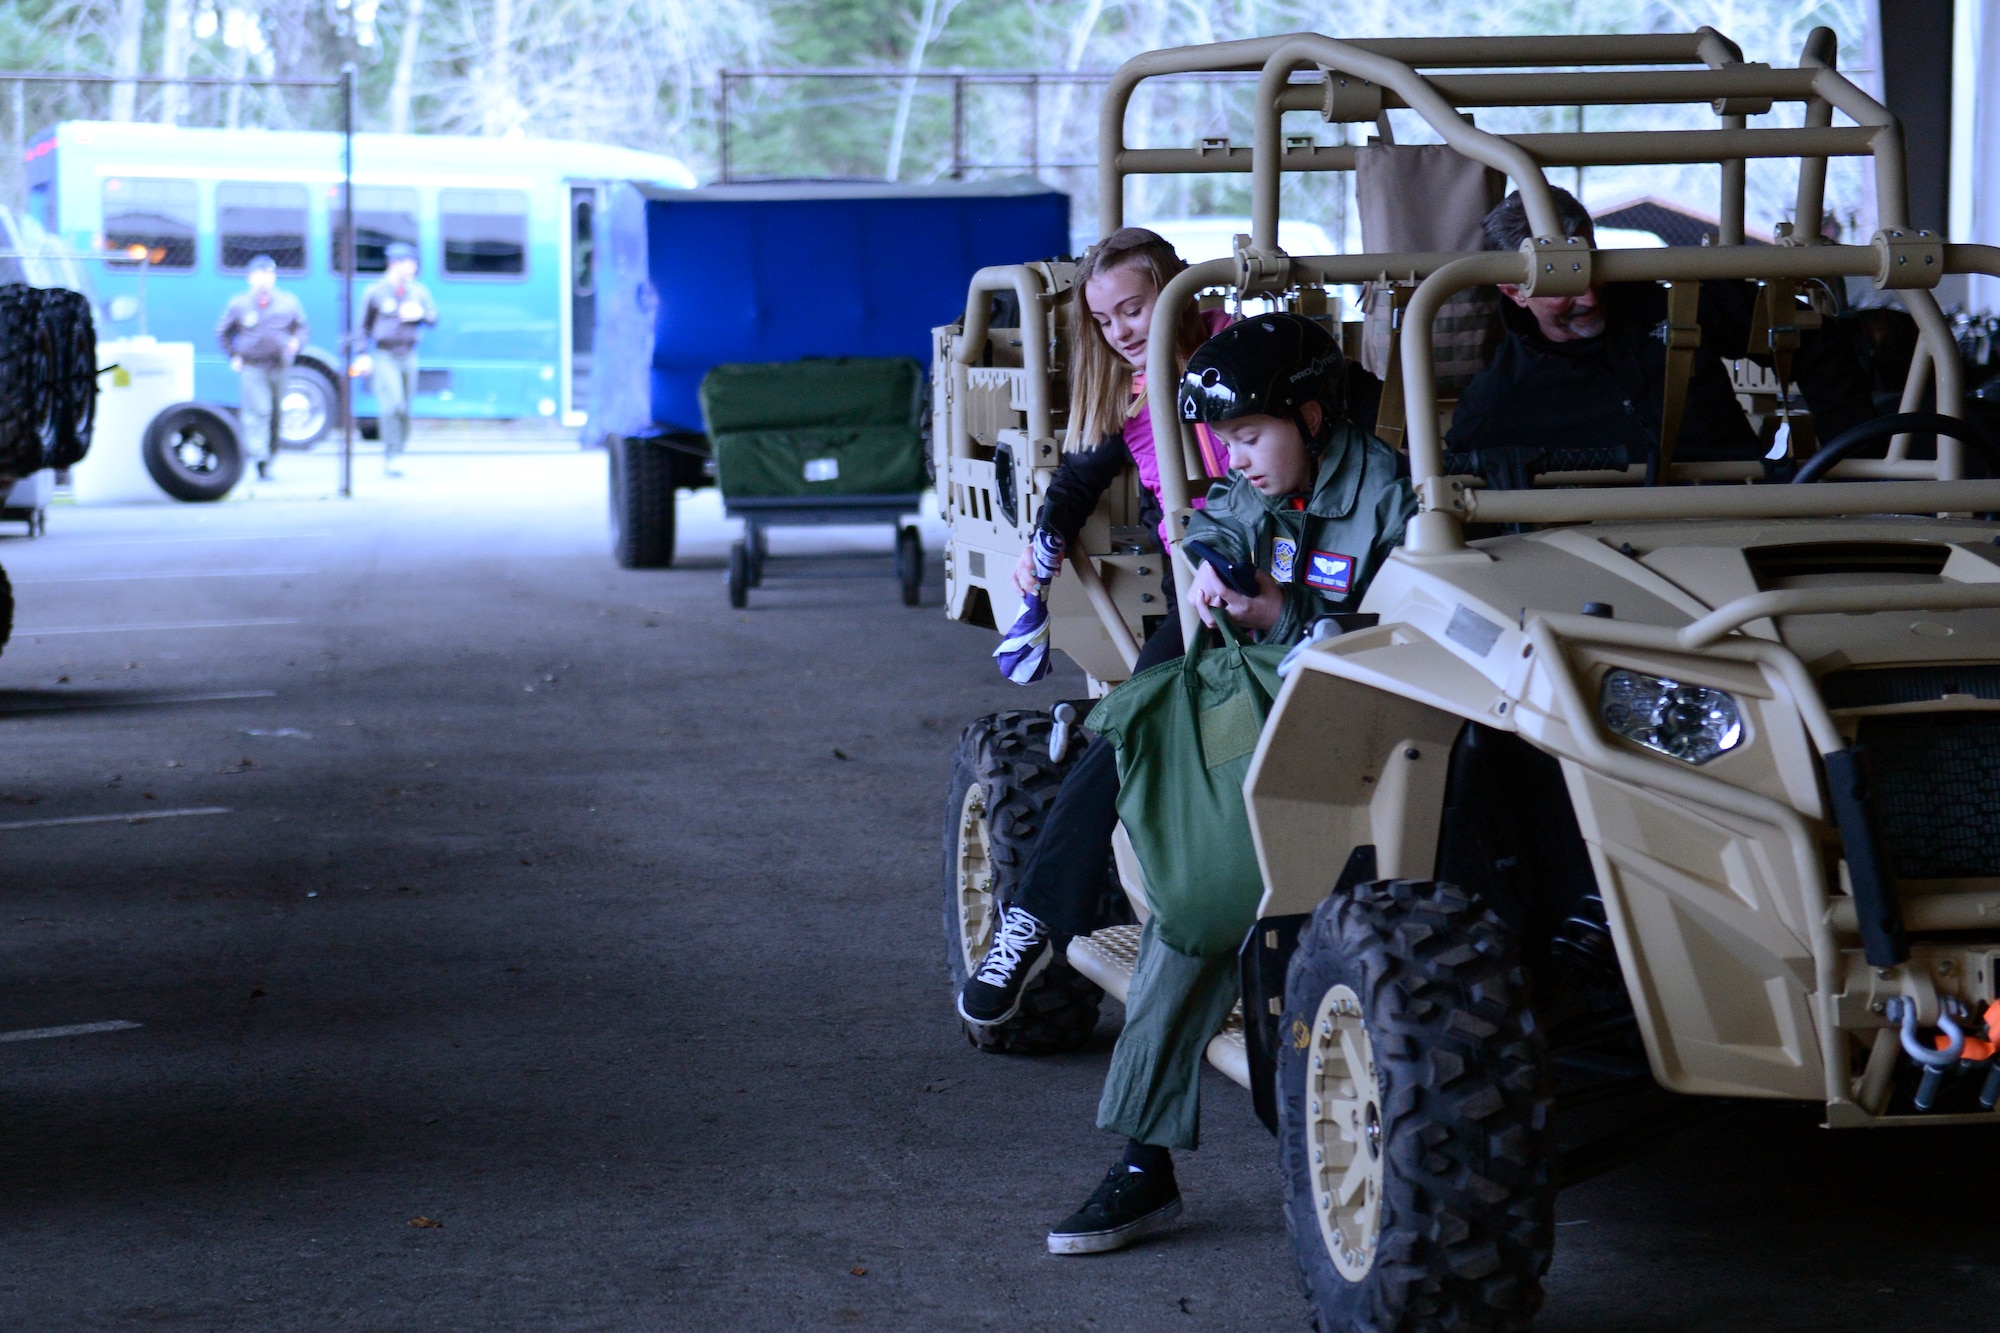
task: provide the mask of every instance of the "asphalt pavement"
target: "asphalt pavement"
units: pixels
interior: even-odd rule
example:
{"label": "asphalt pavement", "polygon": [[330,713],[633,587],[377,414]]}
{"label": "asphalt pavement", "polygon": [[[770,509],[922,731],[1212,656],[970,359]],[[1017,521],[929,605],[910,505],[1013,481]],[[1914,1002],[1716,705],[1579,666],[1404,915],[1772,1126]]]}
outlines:
{"label": "asphalt pavement", "polygon": [[[1091,1125],[1117,1012],[1077,1056],[1039,1060],[981,1055],[965,1045],[949,1007],[939,923],[942,803],[951,744],[973,716],[1079,693],[1074,673],[1020,690],[991,668],[991,637],[942,617],[934,518],[926,605],[899,604],[885,529],[777,533],[767,582],[743,612],[726,606],[722,560],[733,531],[711,493],[683,497],[682,558],[671,571],[620,571],[609,558],[602,456],[545,445],[482,451],[459,435],[388,482],[364,455],[353,500],[336,499],[328,455],[282,459],[277,480],[220,505],[54,510],[43,539],[0,538],[19,606],[0,684],[0,1329],[76,1329],[1303,1329],[1270,1142],[1240,1091],[1210,1072],[1202,1150],[1180,1158],[1186,1220],[1119,1256],[1052,1259],[1041,1233],[1083,1199],[1120,1146]],[[1989,1133],[1827,1134],[1793,1107],[1740,1109],[1564,1196],[1543,1331],[2000,1328],[2000,1285],[1984,1229],[1997,1181]]]}

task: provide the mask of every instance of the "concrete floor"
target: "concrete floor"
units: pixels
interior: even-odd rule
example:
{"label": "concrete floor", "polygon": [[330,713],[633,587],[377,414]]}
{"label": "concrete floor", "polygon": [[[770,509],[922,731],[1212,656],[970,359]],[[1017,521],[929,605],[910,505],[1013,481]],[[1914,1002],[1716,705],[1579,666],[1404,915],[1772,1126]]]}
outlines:
{"label": "concrete floor", "polygon": [[[363,457],[357,500],[333,501],[330,457],[286,458],[277,482],[221,506],[56,510],[42,541],[0,539],[20,604],[0,683],[0,1033],[117,1020],[139,1028],[0,1044],[0,1329],[1278,1329],[1302,1327],[1269,1143],[1238,1090],[1212,1076],[1203,1150],[1181,1161],[1189,1217],[1171,1234],[1118,1257],[1052,1260],[1040,1232],[1083,1198],[1118,1147],[1090,1125],[1112,1031],[1079,1056],[1034,1062],[973,1053],[949,1013],[938,928],[939,811],[951,744],[972,716],[1076,692],[1073,676],[1017,690],[990,668],[988,637],[896,599],[883,532],[778,534],[775,553],[839,546],[859,556],[773,568],[746,612],[726,607],[720,568],[732,531],[711,494],[683,498],[683,560],[673,571],[620,572],[608,557],[601,455],[510,449],[482,455],[463,443],[414,457],[393,486]],[[1831,1135],[1779,1107],[1746,1111],[1567,1194],[1542,1330],[2000,1328],[2000,1285],[1982,1226],[1997,1183],[1989,1134]]]}

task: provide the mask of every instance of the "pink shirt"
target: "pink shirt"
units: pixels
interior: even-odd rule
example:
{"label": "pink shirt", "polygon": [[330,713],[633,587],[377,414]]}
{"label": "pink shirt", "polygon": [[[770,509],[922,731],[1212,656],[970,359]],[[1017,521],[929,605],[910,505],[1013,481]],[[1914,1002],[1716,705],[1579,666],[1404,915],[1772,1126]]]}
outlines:
{"label": "pink shirt", "polygon": [[[1122,437],[1138,471],[1142,484],[1165,509],[1160,490],[1159,464],[1154,444],[1151,416],[1144,400],[1145,372],[1139,371],[1133,375],[1132,392],[1138,399],[1136,415],[1127,416],[1122,429]],[[1228,473],[1226,446],[1216,439],[1206,425],[1197,425],[1195,434],[1201,451],[1204,472],[1212,479],[1223,479]],[[1201,312],[1207,335],[1212,336],[1233,322],[1227,312],[1219,309]],[[1190,497],[1191,507],[1198,509],[1205,507],[1205,494],[1198,492]],[[1164,516],[1158,529],[1164,545],[1169,540]]]}

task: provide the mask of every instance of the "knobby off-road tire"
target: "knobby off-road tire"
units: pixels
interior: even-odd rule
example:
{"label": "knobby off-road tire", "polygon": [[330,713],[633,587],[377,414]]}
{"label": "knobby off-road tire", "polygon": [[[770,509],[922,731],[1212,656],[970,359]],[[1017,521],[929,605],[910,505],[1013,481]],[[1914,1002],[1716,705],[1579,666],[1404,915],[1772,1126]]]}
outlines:
{"label": "knobby off-road tire", "polygon": [[10,642],[14,619],[14,600],[10,580],[3,569],[0,569],[0,651]]}
{"label": "knobby off-road tire", "polygon": [[676,530],[674,460],[666,449],[652,443],[613,435],[606,440],[610,467],[610,509],[614,533],[614,557],[623,568],[661,568],[671,566],[675,552]]}
{"label": "knobby off-road tire", "polygon": [[24,285],[0,285],[0,474],[20,478],[40,469],[46,463],[49,439],[53,432],[54,396],[49,372],[50,342],[41,320],[42,300],[40,291]]}
{"label": "knobby off-road tire", "polygon": [[58,468],[69,468],[86,456],[94,430],[98,386],[95,330],[88,297],[66,289],[45,289],[42,293],[42,322],[49,329],[54,348],[57,381],[55,385],[56,443],[47,465]]}
{"label": "knobby off-road tire", "polygon": [[[1013,709],[976,720],[965,729],[954,754],[944,825],[943,921],[952,1003],[989,948],[999,903],[1011,901],[1069,762],[1055,764],[1048,750],[1052,719],[1047,713]],[[960,1021],[969,1042],[983,1051],[1017,1054],[1048,1054],[1074,1050],[1088,1042],[1098,1020],[1103,991],[1057,955],[1026,990],[1018,1015],[1005,1024],[982,1028]]]}
{"label": "knobby off-road tire", "polygon": [[1407,1333],[1443,1329],[1490,1333],[1529,1329],[1552,1250],[1551,1097],[1544,1044],[1529,1007],[1526,980],[1506,928],[1490,910],[1452,885],[1421,881],[1377,881],[1323,902],[1304,932],[1289,970],[1279,1061],[1279,1138],[1288,1227],[1305,1294],[1322,1333]]}

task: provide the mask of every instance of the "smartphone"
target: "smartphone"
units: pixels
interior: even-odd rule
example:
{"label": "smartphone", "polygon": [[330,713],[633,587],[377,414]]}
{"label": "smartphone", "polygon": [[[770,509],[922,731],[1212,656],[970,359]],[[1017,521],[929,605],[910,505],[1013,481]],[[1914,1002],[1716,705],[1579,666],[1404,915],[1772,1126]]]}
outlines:
{"label": "smartphone", "polygon": [[1226,586],[1246,597],[1254,597],[1260,592],[1256,566],[1251,563],[1233,563],[1226,560],[1210,546],[1199,540],[1190,539],[1184,542],[1184,551],[1192,560],[1212,566]]}

